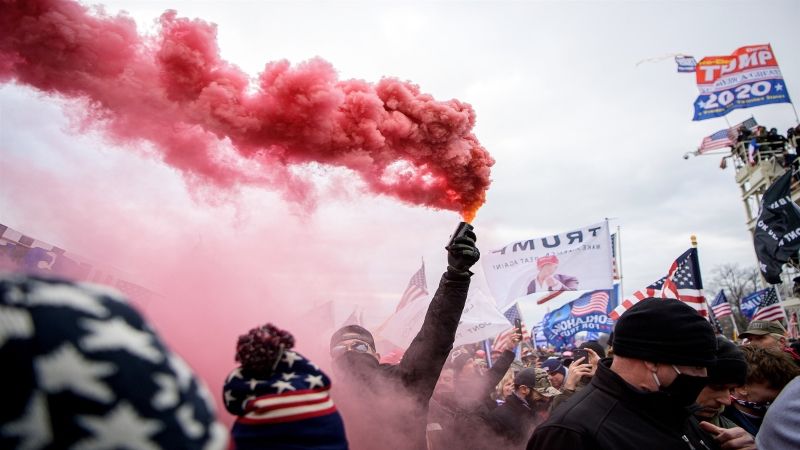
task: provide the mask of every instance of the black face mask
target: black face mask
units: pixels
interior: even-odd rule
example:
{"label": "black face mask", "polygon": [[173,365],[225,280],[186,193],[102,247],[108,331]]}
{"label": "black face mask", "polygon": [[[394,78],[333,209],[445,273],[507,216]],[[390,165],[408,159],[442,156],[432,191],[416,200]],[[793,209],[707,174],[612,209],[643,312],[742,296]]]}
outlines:
{"label": "black face mask", "polygon": [[366,378],[372,375],[371,370],[378,366],[379,364],[375,357],[370,354],[351,351],[347,351],[333,361],[333,367],[337,376],[347,378]]}
{"label": "black face mask", "polygon": [[691,376],[681,373],[673,364],[673,368],[678,374],[677,376],[669,386],[661,386],[660,380],[654,372],[653,375],[659,388],[659,390],[669,395],[676,405],[683,407],[687,407],[693,404],[702,390],[708,383],[708,377]]}

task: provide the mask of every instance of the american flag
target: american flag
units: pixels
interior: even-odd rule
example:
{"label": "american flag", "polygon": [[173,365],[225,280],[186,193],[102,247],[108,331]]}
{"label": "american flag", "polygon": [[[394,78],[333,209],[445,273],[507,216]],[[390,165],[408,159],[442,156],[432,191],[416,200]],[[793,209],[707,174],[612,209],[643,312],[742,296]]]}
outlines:
{"label": "american flag", "polygon": [[787,319],[784,310],[779,301],[774,287],[772,287],[762,299],[756,311],[753,316],[752,320],[777,321],[783,319]]}
{"label": "american flag", "polygon": [[417,299],[428,295],[427,284],[426,282],[424,260],[421,267],[411,278],[407,286],[396,309],[396,312],[400,310]]}
{"label": "american flag", "polygon": [[731,307],[724,293],[724,290],[720,290],[711,305],[713,312],[717,319],[733,315],[732,314]]}
{"label": "american flag", "polygon": [[623,300],[619,306],[608,315],[614,320],[618,320],[623,313],[641,300],[651,297],[660,298],[673,298],[684,302],[695,309],[704,317],[708,316],[707,308],[708,306],[702,292],[702,283],[697,262],[697,252],[694,247],[685,252],[673,262],[666,276],[653,283],[643,290],[637,291],[630,297]]}
{"label": "american flag", "polygon": [[755,119],[752,117],[743,122],[732,127],[720,130],[704,138],[697,151],[698,155],[708,151],[734,145],[738,134],[738,129],[743,126],[749,129],[755,128],[758,125]]}
{"label": "american flag", "polygon": [[724,332],[721,324],[718,318],[714,312],[713,308],[712,308],[708,310],[708,319],[715,331],[715,333],[722,335]]}
{"label": "american flag", "polygon": [[596,313],[605,314],[608,306],[609,296],[607,292],[603,291],[596,291],[589,295],[585,295],[571,303],[571,311],[573,316],[583,316],[592,313]]}

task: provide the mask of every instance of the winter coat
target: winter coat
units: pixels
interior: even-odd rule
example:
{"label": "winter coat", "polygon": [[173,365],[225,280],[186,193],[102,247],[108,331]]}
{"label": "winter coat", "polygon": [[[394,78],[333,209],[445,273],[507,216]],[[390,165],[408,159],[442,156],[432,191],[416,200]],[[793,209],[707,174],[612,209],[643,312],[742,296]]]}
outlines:
{"label": "winter coat", "polygon": [[703,450],[719,448],[712,437],[703,432],[687,408],[676,405],[664,392],[647,392],[636,389],[610,369],[611,359],[601,361],[591,383],[554,411],[549,419],[535,430],[527,446],[528,450],[578,450],[582,449],[635,450],[645,449],[652,450]]}
{"label": "winter coat", "polygon": [[490,418],[497,433],[511,443],[511,448],[524,448],[524,444],[528,439],[537,423],[537,417],[536,413],[530,406],[516,395],[513,393],[506,397],[506,401],[492,412]]}

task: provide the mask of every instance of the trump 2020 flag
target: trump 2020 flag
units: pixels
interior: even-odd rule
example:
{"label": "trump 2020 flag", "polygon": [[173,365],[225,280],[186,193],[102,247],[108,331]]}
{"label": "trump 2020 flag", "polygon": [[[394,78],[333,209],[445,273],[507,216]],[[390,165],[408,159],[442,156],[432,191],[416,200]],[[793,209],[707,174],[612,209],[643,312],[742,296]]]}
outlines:
{"label": "trump 2020 flag", "polygon": [[551,236],[529,239],[511,243],[501,248],[482,255],[484,275],[499,309],[503,310],[517,299],[529,295],[560,291],[612,289],[612,253],[607,221],[579,228]]}
{"label": "trump 2020 flag", "polygon": [[574,343],[574,336],[580,331],[610,333],[613,327],[613,320],[608,316],[617,304],[617,284],[613,290],[600,290],[589,292],[554,311],[545,315],[543,322],[543,330],[548,343],[558,348],[571,347]]}
{"label": "trump 2020 flag", "polygon": [[734,109],[747,108],[776,103],[792,103],[770,44],[741,47],[730,55],[705,57],[698,63],[695,71],[697,83],[700,93],[694,104],[694,121],[724,116]]}
{"label": "trump 2020 flag", "polygon": [[783,264],[789,261],[790,257],[795,256],[800,248],[800,209],[791,198],[791,183],[792,171],[788,170],[769,187],[762,197],[761,208],[753,234],[755,251],[763,277],[770,284],[781,283],[780,276]]}

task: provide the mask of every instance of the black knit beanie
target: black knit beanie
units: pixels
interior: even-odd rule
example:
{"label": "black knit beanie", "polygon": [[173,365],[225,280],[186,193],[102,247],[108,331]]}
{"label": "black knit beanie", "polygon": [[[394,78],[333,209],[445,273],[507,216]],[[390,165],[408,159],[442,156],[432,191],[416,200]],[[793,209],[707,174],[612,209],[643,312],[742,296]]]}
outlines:
{"label": "black knit beanie", "polygon": [[744,385],[746,381],[748,369],[748,364],[744,354],[735,344],[722,337],[717,337],[718,350],[716,354],[717,358],[716,365],[708,369],[709,383],[718,385],[731,384]]}
{"label": "black knit beanie", "polygon": [[708,367],[714,365],[717,343],[713,329],[709,322],[694,309],[680,301],[673,299],[647,298],[634,305],[619,318],[614,330],[614,354],[621,356],[659,363]]}

